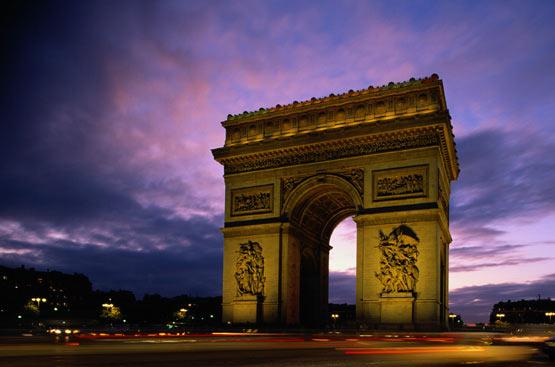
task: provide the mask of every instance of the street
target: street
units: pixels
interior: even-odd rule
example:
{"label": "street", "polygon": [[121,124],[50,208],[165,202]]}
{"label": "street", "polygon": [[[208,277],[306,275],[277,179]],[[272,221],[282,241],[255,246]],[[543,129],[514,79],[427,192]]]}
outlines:
{"label": "street", "polygon": [[75,337],[24,337],[0,339],[0,366],[20,367],[27,366],[145,366],[327,366],[456,366],[466,365],[489,366],[548,366],[553,364],[539,348],[539,342],[528,339],[503,341],[503,336],[498,334],[479,333],[375,334],[369,332],[356,334],[260,334],[224,333],[189,335],[83,335]]}

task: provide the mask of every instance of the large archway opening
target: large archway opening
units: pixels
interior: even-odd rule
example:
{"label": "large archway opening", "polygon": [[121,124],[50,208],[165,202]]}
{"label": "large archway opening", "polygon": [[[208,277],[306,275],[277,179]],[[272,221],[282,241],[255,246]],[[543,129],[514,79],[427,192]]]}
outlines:
{"label": "large archway opening", "polygon": [[333,231],[330,240],[330,245],[332,248],[329,255],[329,314],[336,315],[329,320],[333,326],[337,327],[351,323],[355,320],[356,288],[357,236],[357,229],[356,224],[351,217],[348,217],[340,222]]}
{"label": "large archway opening", "polygon": [[357,210],[362,204],[361,195],[353,185],[344,178],[334,175],[320,175],[308,179],[296,189],[285,205],[288,210],[291,225],[295,227],[295,236],[299,244],[300,258],[299,291],[299,320],[301,325],[309,327],[322,326],[328,322],[329,283],[329,268],[330,238],[337,225],[347,218],[354,216]]}

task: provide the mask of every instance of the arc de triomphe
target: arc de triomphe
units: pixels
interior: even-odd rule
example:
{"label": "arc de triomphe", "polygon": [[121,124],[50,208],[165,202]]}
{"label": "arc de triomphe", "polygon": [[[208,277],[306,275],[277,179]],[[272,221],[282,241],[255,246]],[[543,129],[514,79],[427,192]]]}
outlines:
{"label": "arc de triomphe", "polygon": [[224,239],[223,290],[223,320],[239,323],[250,322],[315,326],[327,320],[329,240],[334,227],[346,217],[353,216],[357,226],[356,303],[357,320],[369,327],[397,327],[427,329],[443,329],[448,323],[448,267],[450,182],[456,180],[459,170],[452,129],[441,80],[434,74],[426,78],[365,89],[266,109],[229,116],[222,124],[226,131],[225,146],[213,150],[214,158],[223,165],[226,191]]}

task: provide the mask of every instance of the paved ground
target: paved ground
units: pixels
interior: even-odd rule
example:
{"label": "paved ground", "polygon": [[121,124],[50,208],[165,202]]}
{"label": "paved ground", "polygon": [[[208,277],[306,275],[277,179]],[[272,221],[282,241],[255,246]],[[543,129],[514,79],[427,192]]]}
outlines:
{"label": "paved ground", "polygon": [[387,334],[315,334],[311,335],[289,334],[254,334],[167,336],[86,336],[74,338],[34,337],[6,338],[0,339],[0,366],[20,367],[65,366],[250,366],[317,366],[321,367],[344,366],[502,366],[555,366],[539,349],[537,341],[526,339],[501,339],[499,335],[480,333]]}

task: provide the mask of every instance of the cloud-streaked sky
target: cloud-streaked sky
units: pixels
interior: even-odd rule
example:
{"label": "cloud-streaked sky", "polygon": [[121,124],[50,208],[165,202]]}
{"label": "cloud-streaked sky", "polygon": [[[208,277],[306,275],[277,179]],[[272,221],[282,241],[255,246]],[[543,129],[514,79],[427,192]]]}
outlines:
{"label": "cloud-streaked sky", "polygon": [[[213,160],[209,149],[223,145],[225,134],[219,123],[229,114],[315,97],[438,73],[444,82],[459,153],[462,174],[453,187],[451,203],[452,233],[450,279],[451,311],[461,313],[466,321],[484,321],[493,303],[501,300],[555,295],[555,242],[552,233],[555,222],[555,49],[555,4],[551,1],[434,1],[309,1],[305,2],[219,1],[47,1],[2,3],[2,68],[0,150],[0,264],[25,265],[87,274],[98,289],[125,288],[139,293],[211,295],[220,294],[224,187],[221,167]],[[355,228],[347,219],[333,234],[330,302],[354,302]]]}

